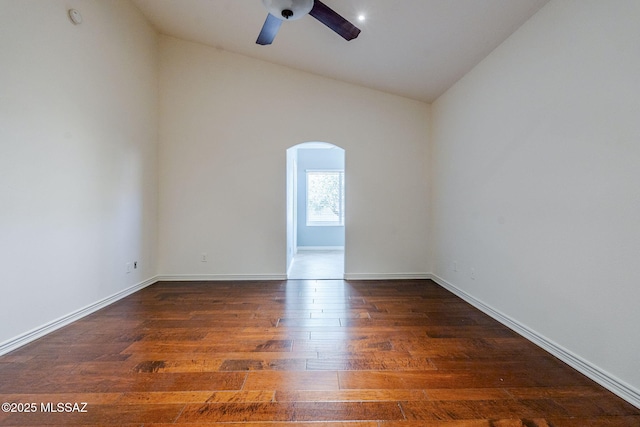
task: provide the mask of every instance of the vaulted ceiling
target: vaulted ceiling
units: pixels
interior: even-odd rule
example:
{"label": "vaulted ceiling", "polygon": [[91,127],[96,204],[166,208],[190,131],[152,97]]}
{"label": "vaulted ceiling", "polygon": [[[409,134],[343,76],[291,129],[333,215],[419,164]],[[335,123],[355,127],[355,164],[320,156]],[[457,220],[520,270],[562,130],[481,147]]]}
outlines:
{"label": "vaulted ceiling", "polygon": [[[260,46],[255,43],[267,14],[260,0],[133,0],[160,33],[200,43],[301,70],[430,103],[455,83],[542,7],[549,0],[322,0],[326,4],[363,30],[357,39],[347,42],[309,15],[295,21],[284,22],[272,45]],[[362,14],[366,19],[360,23],[357,17]]]}

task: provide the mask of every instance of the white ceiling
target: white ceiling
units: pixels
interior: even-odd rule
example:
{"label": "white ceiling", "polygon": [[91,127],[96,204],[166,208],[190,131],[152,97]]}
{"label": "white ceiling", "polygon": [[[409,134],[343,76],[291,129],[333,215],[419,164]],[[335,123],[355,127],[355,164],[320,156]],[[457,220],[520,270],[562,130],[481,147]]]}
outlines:
{"label": "white ceiling", "polygon": [[[267,14],[260,0],[133,0],[160,33],[197,42],[305,71],[431,103],[484,58],[549,0],[322,0],[326,4],[362,30],[358,38],[348,42],[310,16],[306,16],[296,21],[284,22],[273,44],[267,47],[254,44]],[[362,23],[357,20],[358,13],[366,15],[366,21]]]}

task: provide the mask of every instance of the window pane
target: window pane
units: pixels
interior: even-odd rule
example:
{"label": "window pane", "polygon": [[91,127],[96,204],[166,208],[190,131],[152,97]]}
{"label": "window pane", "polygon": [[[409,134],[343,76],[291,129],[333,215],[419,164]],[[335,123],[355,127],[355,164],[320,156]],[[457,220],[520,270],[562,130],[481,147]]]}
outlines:
{"label": "window pane", "polygon": [[307,171],[307,225],[342,225],[344,220],[344,175],[343,171]]}

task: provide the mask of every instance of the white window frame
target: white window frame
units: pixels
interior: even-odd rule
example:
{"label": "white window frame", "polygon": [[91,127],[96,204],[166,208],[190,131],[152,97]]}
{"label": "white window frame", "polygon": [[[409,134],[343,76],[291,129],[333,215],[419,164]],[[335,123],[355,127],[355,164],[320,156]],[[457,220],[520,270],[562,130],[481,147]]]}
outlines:
{"label": "white window frame", "polygon": [[[305,184],[306,189],[305,204],[306,204],[305,213],[306,225],[310,227],[317,227],[330,226],[339,227],[344,226],[344,219],[345,215],[344,211],[345,205],[345,198],[344,193],[345,189],[344,184],[344,169],[309,169],[305,171],[306,186]],[[338,173],[339,179],[339,208],[338,221],[326,221],[310,220],[309,215],[310,210],[309,207],[309,175],[321,173],[329,173],[333,174]]]}

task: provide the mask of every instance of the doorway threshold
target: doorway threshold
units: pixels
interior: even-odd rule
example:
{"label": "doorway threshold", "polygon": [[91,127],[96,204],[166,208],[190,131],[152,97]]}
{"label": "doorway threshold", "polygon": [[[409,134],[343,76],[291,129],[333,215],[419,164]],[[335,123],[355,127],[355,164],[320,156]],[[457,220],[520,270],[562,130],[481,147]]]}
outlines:
{"label": "doorway threshold", "polygon": [[301,279],[310,280],[343,279],[344,275],[344,249],[340,248],[322,247],[320,250],[318,246],[313,249],[305,248],[299,248],[298,253],[294,256],[288,278],[292,280]]}

